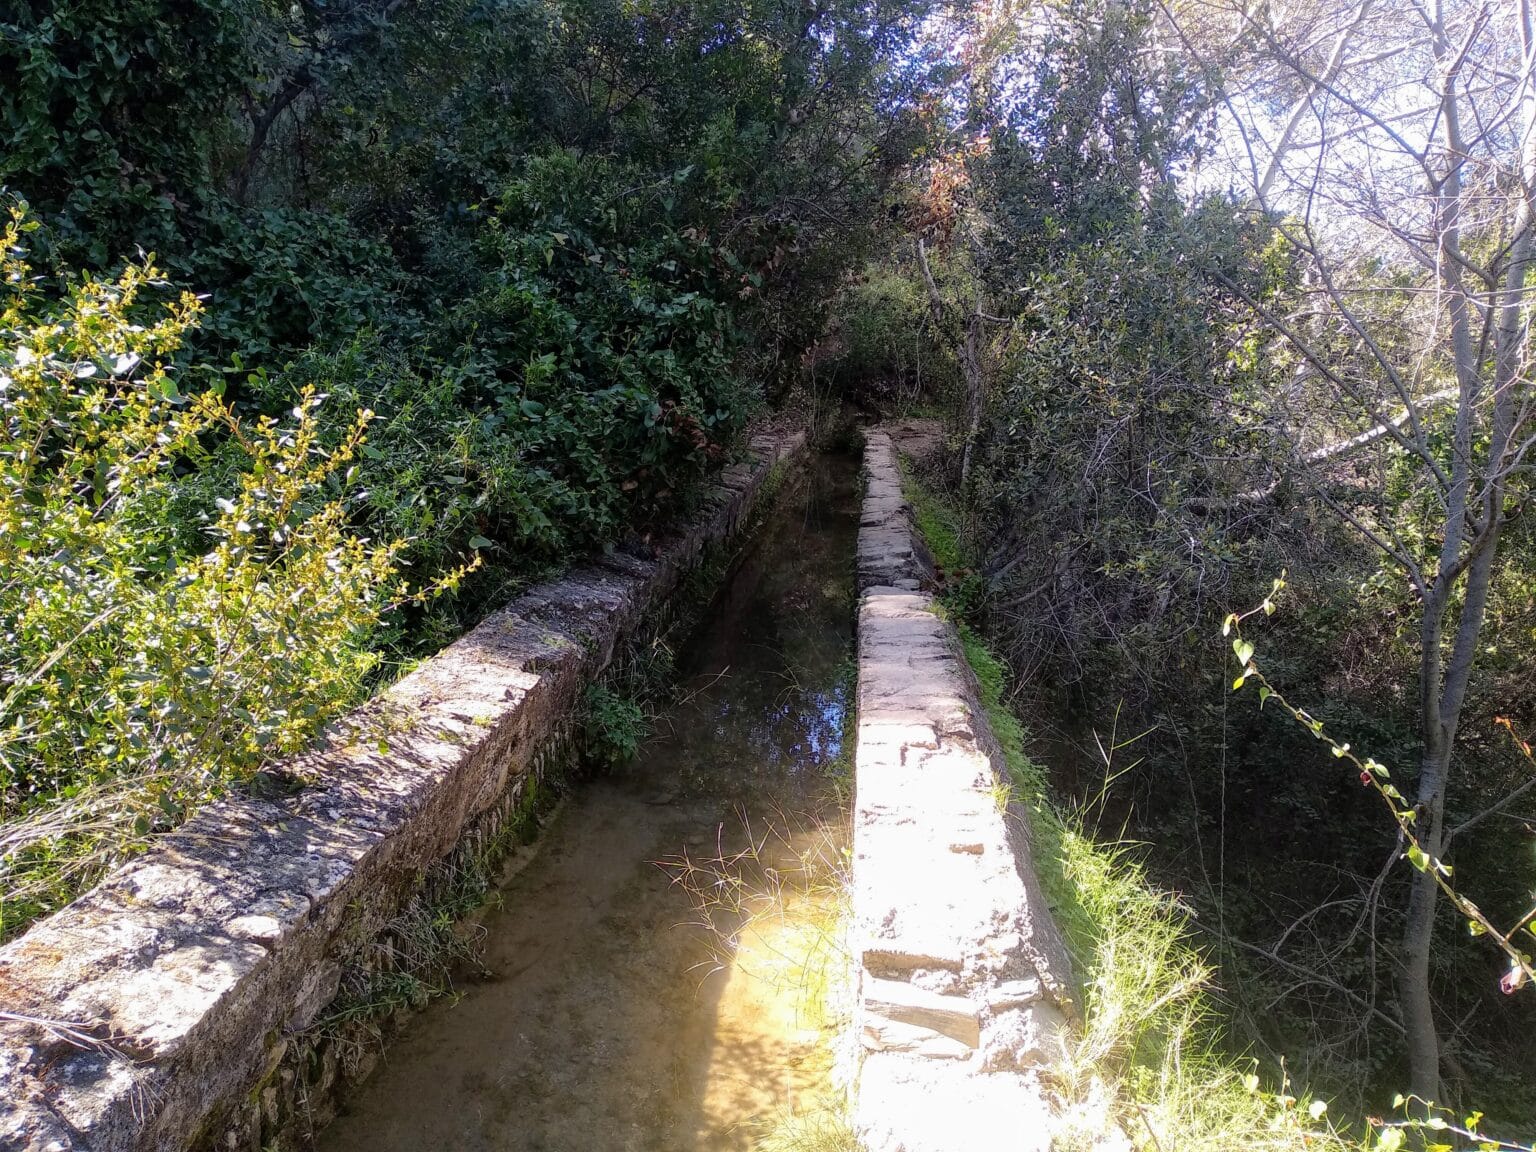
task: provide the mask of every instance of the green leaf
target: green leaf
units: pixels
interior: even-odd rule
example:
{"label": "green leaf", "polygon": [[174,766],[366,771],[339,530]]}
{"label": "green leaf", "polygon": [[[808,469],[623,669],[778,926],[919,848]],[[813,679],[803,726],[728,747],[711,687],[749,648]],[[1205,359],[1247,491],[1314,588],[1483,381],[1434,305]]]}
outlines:
{"label": "green leaf", "polygon": [[469,548],[480,549],[494,547],[494,542],[486,537],[480,535],[476,535],[471,537],[468,543]]}
{"label": "green leaf", "polygon": [[1430,860],[1427,854],[1416,844],[1410,844],[1407,850],[1406,855],[1411,864],[1419,871],[1426,872],[1430,866]]}
{"label": "green leaf", "polygon": [[1248,641],[1238,638],[1233,641],[1233,649],[1240,665],[1246,666],[1252,658],[1254,651],[1254,646]]}

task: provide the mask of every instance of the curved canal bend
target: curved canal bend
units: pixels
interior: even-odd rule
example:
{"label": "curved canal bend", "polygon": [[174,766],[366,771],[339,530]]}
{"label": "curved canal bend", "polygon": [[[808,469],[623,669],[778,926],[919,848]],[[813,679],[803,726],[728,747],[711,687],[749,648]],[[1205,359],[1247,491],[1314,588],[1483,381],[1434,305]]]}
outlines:
{"label": "curved canal bend", "polygon": [[846,962],[835,936],[838,869],[844,854],[843,811],[828,771],[841,749],[851,684],[855,546],[860,499],[856,460],[819,456],[788,484],[679,659],[680,694],[639,756],[628,765],[578,786],[542,837],[535,855],[502,890],[500,906],[483,917],[485,978],[460,984],[461,999],[430,1009],[402,1028],[376,1072],[316,1142],[326,1152],[489,1152],[732,1152],[762,1147],[766,1132],[836,1131],[837,996]]}

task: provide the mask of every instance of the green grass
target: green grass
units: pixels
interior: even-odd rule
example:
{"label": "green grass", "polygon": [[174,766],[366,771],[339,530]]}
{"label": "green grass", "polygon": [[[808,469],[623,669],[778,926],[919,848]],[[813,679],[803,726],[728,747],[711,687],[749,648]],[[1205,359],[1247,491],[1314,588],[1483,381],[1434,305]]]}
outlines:
{"label": "green grass", "polygon": [[[1098,842],[1085,833],[1082,819],[1052,801],[1042,768],[1027,755],[1027,731],[1007,705],[1010,669],[979,633],[961,621],[956,623],[965,657],[977,681],[982,707],[1006,758],[1012,795],[1029,813],[1035,863],[1043,889],[1073,957],[1082,991],[1083,1018],[1069,1059],[1050,1071],[1050,1081],[1062,1100],[1063,1126],[1053,1146],[1060,1151],[1094,1148],[1116,1126],[1144,1152],[1287,1152],[1359,1149],[1362,1145],[1332,1128],[1322,1107],[1274,1075],[1266,1091],[1252,1061],[1236,1060],[1218,1047],[1219,1018],[1213,996],[1215,974],[1191,938],[1188,912],[1177,897],[1158,888],[1140,864],[1135,844]],[[962,572],[969,562],[960,516],[938,494],[906,475],[906,494],[929,550],[943,569]],[[939,602],[951,619],[964,616],[965,604]]]}
{"label": "green grass", "polygon": [[967,553],[962,544],[961,518],[953,506],[915,478],[906,460],[902,458],[899,462],[903,478],[904,495],[912,507],[919,532],[938,566],[946,570],[958,570],[966,566]]}

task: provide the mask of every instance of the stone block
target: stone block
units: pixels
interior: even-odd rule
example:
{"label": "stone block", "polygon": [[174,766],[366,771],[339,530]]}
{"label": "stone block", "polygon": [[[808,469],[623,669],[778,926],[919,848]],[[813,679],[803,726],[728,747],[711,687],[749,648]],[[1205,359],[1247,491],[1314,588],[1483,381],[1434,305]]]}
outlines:
{"label": "stone block", "polygon": [[866,976],[863,982],[862,1001],[865,1013],[895,1022],[926,1028],[957,1040],[973,1049],[980,1046],[980,1020],[978,1007],[966,997],[940,994],[907,982]]}

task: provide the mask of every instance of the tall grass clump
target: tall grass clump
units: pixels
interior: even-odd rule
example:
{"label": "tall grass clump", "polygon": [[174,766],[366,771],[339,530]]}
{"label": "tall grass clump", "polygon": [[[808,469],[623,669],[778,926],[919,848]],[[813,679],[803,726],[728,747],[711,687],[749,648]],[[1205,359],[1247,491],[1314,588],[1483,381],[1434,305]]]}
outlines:
{"label": "tall grass clump", "polygon": [[[310,742],[330,718],[362,695],[379,658],[371,640],[385,612],[407,596],[397,565],[401,542],[368,540],[352,523],[348,484],[352,462],[364,447],[368,412],[359,412],[340,441],[327,449],[317,415],[322,397],[305,391],[287,419],[242,420],[218,394],[182,394],[170,365],[202,307],[186,292],[168,301],[153,262],[131,265],[114,280],[80,278],[59,299],[46,296],[33,278],[21,243],[32,225],[18,205],[0,232],[0,710],[0,939],[68,900],[153,833],[174,827],[200,802]],[[222,490],[186,524],[185,492],[205,488],[208,476],[222,477]]]}

